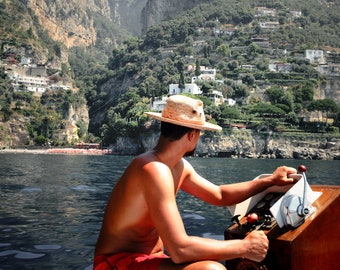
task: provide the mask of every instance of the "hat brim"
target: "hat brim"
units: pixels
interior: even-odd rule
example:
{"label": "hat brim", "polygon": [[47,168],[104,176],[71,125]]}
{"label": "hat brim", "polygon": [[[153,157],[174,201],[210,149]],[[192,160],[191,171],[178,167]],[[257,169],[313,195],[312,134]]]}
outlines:
{"label": "hat brim", "polygon": [[218,125],[206,122],[205,121],[204,125],[200,125],[184,122],[171,119],[163,117],[161,113],[151,112],[145,112],[145,114],[149,116],[154,118],[154,119],[169,123],[187,127],[196,129],[212,131],[221,131],[222,129],[222,127],[218,126]]}

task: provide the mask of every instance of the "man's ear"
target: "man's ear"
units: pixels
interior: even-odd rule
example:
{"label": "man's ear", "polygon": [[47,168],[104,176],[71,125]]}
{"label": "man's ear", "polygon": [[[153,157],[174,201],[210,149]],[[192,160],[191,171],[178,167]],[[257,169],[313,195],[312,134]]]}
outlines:
{"label": "man's ear", "polygon": [[195,129],[191,129],[187,134],[188,140],[191,141],[194,139],[196,131]]}

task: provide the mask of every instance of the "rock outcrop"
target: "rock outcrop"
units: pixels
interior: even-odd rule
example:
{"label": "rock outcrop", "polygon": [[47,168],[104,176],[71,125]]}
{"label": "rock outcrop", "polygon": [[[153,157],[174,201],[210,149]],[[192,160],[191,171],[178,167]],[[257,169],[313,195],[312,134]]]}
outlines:
{"label": "rock outcrop", "polygon": [[[325,160],[340,160],[340,139],[325,137],[319,134],[312,135],[308,136],[304,135],[300,136],[287,136],[283,134],[259,133],[253,133],[247,130],[232,130],[230,133],[222,136],[202,136],[198,144],[195,152],[197,156],[216,157],[243,158],[294,159]],[[113,153],[124,155],[134,155],[151,149],[157,143],[158,134],[154,134],[146,136],[142,135],[139,138],[119,138],[116,144],[112,146]]]}

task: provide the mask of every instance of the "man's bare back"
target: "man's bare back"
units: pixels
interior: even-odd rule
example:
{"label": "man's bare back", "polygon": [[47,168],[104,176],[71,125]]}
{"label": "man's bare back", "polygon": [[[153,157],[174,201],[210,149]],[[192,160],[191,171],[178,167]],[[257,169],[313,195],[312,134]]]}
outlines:
{"label": "man's bare back", "polygon": [[[148,207],[145,198],[146,194],[143,192],[148,185],[152,186],[152,183],[146,183],[150,179],[141,178],[140,174],[145,166],[150,167],[160,165],[160,161],[153,152],[149,152],[134,159],[130,165],[122,176],[113,190],[109,199],[102,228],[96,248],[95,255],[104,254],[113,254],[121,252],[130,252],[150,254],[163,252],[163,243],[156,231],[148,211]],[[174,172],[177,177],[174,184],[177,193],[178,188],[180,172]],[[174,198],[177,195],[173,194]]]}
{"label": "man's bare back", "polygon": [[[290,184],[295,180],[288,175],[296,173],[295,169],[283,166],[276,169],[273,174],[267,177],[228,185],[216,185],[199,175],[184,157],[188,153],[194,151],[200,136],[200,129],[212,130],[217,129],[216,125],[206,123],[201,102],[185,97],[168,98],[169,107],[166,106],[161,117],[157,113],[153,113],[158,119],[165,120],[161,125],[161,135],[153,150],[139,156],[134,159],[117,182],[109,199],[95,251],[95,260],[100,257],[97,265],[101,264],[110,269],[111,263],[107,264],[108,260],[105,256],[111,256],[112,260],[118,259],[115,255],[140,254],[153,257],[143,265],[144,269],[179,269],[183,270],[206,269],[226,269],[219,261],[243,257],[256,261],[263,260],[268,249],[268,239],[262,231],[253,231],[243,239],[237,240],[218,240],[188,235],[177,206],[176,195],[179,189],[210,204],[218,206],[227,206],[241,201],[262,191],[270,186]],[[165,249],[170,258],[161,257],[154,261],[155,256],[162,255]],[[136,270],[141,266],[137,258]],[[131,260],[127,259],[128,266]],[[118,264],[117,260],[113,264]]]}

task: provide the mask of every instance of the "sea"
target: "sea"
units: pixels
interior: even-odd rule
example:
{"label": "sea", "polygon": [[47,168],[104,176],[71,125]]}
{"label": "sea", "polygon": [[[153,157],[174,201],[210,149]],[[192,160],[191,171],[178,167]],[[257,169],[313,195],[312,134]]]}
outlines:
{"label": "sea", "polygon": [[[112,188],[126,167],[133,157],[129,156],[99,155],[61,155],[0,153],[0,269],[81,269],[88,270],[92,269],[93,252],[100,228],[105,207]],[[253,159],[206,158],[193,158],[186,158],[202,176],[217,184],[238,182],[252,179],[261,174],[273,172],[277,166],[285,165],[297,168],[300,165],[305,165],[307,169],[306,176],[309,184],[340,185],[340,161],[303,160]],[[176,198],[188,234],[217,239],[223,239],[224,230],[232,224],[230,214],[226,208],[222,207],[211,206],[181,191]]]}

